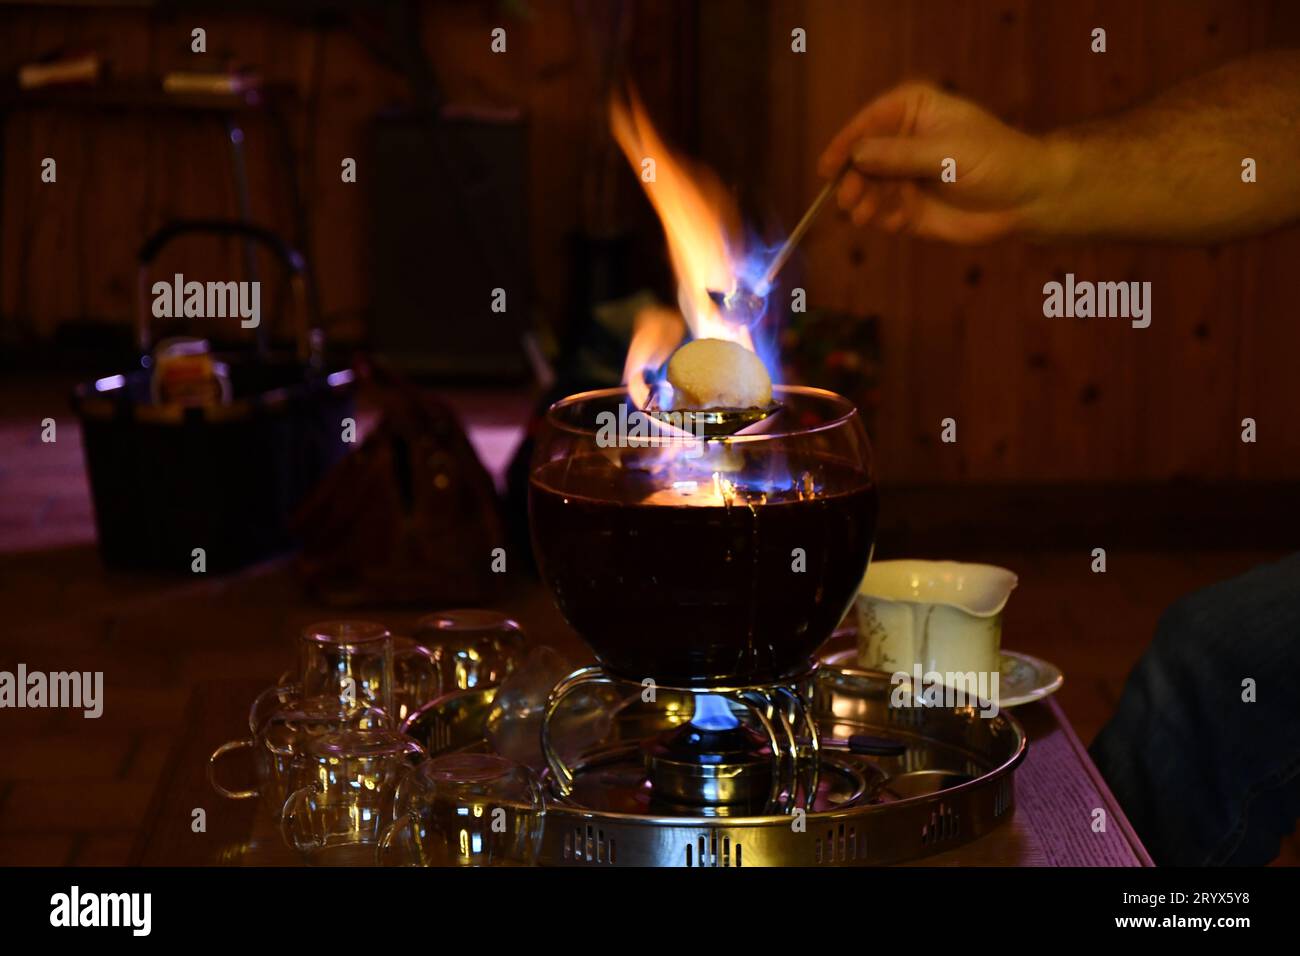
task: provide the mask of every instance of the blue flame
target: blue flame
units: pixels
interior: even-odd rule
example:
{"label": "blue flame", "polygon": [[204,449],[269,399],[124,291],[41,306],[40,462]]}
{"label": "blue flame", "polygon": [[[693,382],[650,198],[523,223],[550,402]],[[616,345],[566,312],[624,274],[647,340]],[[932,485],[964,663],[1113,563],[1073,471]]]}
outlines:
{"label": "blue flame", "polygon": [[733,256],[733,261],[740,261],[736,273],[736,289],[746,290],[763,300],[763,308],[749,329],[756,353],[763,362],[775,384],[783,379],[779,355],[778,340],[781,322],[784,313],[774,295],[777,287],[768,285],[763,278],[770,263],[780,248],[781,242],[768,243],[751,234],[745,243],[740,256]]}
{"label": "blue flame", "polygon": [[731,729],[739,725],[739,720],[732,712],[726,698],[711,694],[701,694],[694,697],[694,712],[690,724],[697,729],[708,731],[722,731]]}

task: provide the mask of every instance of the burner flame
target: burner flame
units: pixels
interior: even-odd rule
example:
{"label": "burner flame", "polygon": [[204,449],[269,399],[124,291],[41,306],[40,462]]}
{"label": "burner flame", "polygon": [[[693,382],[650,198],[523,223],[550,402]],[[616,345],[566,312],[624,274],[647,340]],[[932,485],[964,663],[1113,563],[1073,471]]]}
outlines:
{"label": "burner flame", "polygon": [[694,697],[694,712],[690,722],[691,726],[697,729],[707,731],[725,731],[739,726],[740,721],[733,713],[726,698],[712,694],[699,694]]}

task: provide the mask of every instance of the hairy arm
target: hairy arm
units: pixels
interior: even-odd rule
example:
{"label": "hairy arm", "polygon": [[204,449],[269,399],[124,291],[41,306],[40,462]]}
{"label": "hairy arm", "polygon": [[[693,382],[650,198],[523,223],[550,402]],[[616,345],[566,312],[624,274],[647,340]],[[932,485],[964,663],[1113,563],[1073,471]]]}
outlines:
{"label": "hairy arm", "polygon": [[[1062,130],[1045,137],[1046,147],[1053,153],[1058,174],[1044,203],[1031,210],[1024,229],[1041,236],[1092,236],[1209,241],[1261,232],[1300,218],[1300,50],[1253,55],[1177,85],[1148,103],[1115,117]],[[1242,182],[1244,159],[1255,160],[1257,182]]]}
{"label": "hairy arm", "polygon": [[[1208,242],[1265,231],[1300,218],[1300,51],[1273,51],[1246,57],[1172,87],[1148,103],[1114,116],[1036,136],[1013,129],[976,105],[925,84],[904,84],[867,105],[835,138],[822,156],[821,171],[829,176],[848,158],[855,167],[839,190],[840,206],[851,211],[855,222],[962,242],[976,242],[1016,233],[1043,240],[1101,237]],[[939,182],[940,163],[947,156],[957,160],[957,182]],[[1243,159],[1255,159],[1257,182],[1242,182]]]}

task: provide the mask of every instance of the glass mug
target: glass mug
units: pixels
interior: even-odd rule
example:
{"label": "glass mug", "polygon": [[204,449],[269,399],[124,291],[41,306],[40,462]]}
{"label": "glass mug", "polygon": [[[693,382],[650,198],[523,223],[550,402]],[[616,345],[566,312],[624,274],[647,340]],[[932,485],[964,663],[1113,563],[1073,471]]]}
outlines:
{"label": "glass mug", "polygon": [[395,637],[382,624],[358,620],[333,620],[315,623],[303,629],[299,640],[303,697],[336,700],[343,709],[359,704],[376,707],[393,717],[394,727],[410,712],[438,694],[438,660],[432,651],[411,640]]}
{"label": "glass mug", "polygon": [[454,609],[426,615],[417,621],[415,629],[416,638],[429,650],[437,664],[439,675],[439,694],[446,694],[458,690],[498,685],[510,674],[522,654],[525,641],[524,632],[518,623],[506,615],[496,611],[480,609]]}
{"label": "glass mug", "polygon": [[[493,752],[539,771],[547,766],[542,745],[542,728],[551,692],[575,670],[574,665],[547,644],[533,647],[496,691],[484,721],[484,734]],[[611,714],[617,711],[620,703],[617,693],[604,687],[568,697],[566,706],[553,715],[548,732],[563,743],[561,749],[570,758],[606,740],[613,725]]]}
{"label": "glass mug", "polygon": [[458,753],[422,762],[400,785],[394,801],[395,820],[383,830],[377,855],[380,865],[458,866],[534,866],[539,852],[544,814],[544,797],[538,778],[529,768],[499,755]]}
{"label": "glass mug", "polygon": [[[278,819],[290,786],[296,761],[308,742],[314,738],[346,729],[371,730],[388,727],[389,717],[377,708],[360,706],[341,713],[333,701],[302,701],[292,692],[292,687],[282,685],[265,690],[250,708],[251,737],[221,744],[210,756],[207,770],[209,782],[224,797],[237,800],[259,798],[273,818]],[[246,789],[229,789],[217,779],[217,766],[226,755],[241,750],[250,750],[253,754],[257,783]]]}
{"label": "glass mug", "polygon": [[[254,700],[249,709],[248,722],[250,737],[229,741],[216,748],[210,756],[207,771],[209,782],[218,793],[230,799],[247,799],[259,796],[262,788],[270,781],[272,763],[262,753],[255,751],[255,766],[258,782],[255,787],[244,789],[229,789],[216,778],[217,763],[227,754],[242,750],[260,749],[262,742],[260,738],[262,729],[276,712],[295,709],[301,698],[301,685],[288,682],[284,674],[278,683],[262,691]],[[272,806],[273,812],[279,808]]]}
{"label": "glass mug", "polygon": [[416,741],[390,730],[348,731],[324,735],[306,743],[292,772],[296,789],[286,798],[280,817],[281,832],[286,844],[299,851],[310,865],[374,865],[378,846],[386,825],[394,819],[394,804],[399,783],[411,771],[412,761],[425,753]]}

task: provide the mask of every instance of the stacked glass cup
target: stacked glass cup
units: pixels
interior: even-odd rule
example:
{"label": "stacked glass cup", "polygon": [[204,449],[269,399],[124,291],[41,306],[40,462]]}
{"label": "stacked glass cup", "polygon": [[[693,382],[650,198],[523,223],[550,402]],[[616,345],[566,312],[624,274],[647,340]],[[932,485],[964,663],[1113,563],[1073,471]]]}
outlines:
{"label": "stacked glass cup", "polygon": [[[234,799],[260,798],[289,846],[314,865],[412,864],[491,865],[534,862],[543,807],[540,789],[531,770],[503,761],[499,787],[477,762],[459,763],[461,754],[423,761],[424,747],[401,731],[406,717],[446,696],[497,683],[511,672],[524,640],[517,624],[494,611],[453,611],[427,616],[416,626],[420,641],[395,636],[384,626],[370,621],[336,620],[312,624],[300,633],[297,680],[287,674],[254,701],[249,712],[249,737],[219,746],[209,760],[209,780],[222,795]],[[224,756],[238,750],[251,750],[259,779],[254,787],[233,790],[219,782],[217,768]],[[444,810],[457,820],[487,818],[488,829],[471,836],[463,826],[446,832],[435,822]],[[457,773],[467,778],[464,787],[456,788]],[[447,852],[434,847],[439,839],[447,842]],[[439,780],[436,797],[429,782]]]}

